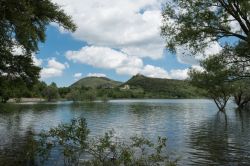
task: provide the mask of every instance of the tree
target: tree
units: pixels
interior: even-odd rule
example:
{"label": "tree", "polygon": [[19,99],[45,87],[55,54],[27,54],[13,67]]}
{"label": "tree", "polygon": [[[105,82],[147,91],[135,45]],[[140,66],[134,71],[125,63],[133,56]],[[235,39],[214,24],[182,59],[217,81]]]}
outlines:
{"label": "tree", "polygon": [[234,92],[233,94],[235,103],[239,106],[237,107],[241,109],[244,108],[250,101],[250,89],[249,85],[250,81],[248,80],[239,80],[235,81],[233,85],[234,87]]}
{"label": "tree", "polygon": [[35,83],[39,77],[40,68],[35,66],[32,59],[32,55],[38,51],[38,42],[45,42],[46,35],[45,34],[47,25],[49,25],[52,21],[69,30],[73,31],[77,28],[73,23],[70,17],[64,13],[57,4],[52,3],[50,0],[1,0],[0,3],[0,68],[0,76],[7,80],[15,82],[15,78],[20,78],[24,80],[28,86]]}
{"label": "tree", "polygon": [[54,82],[52,83],[44,90],[43,95],[49,102],[55,99],[58,99],[59,98],[59,94],[57,86]]}
{"label": "tree", "polygon": [[200,71],[193,69],[189,71],[189,75],[191,80],[191,84],[198,87],[206,90],[209,96],[213,99],[216,104],[216,105],[220,111],[225,111],[225,108],[228,101],[233,91],[232,82],[229,80],[231,79],[233,75],[232,74],[231,69],[226,66],[226,62],[223,56],[218,55],[209,58],[200,63],[202,64],[201,65],[204,69],[204,71]]}
{"label": "tree", "polygon": [[195,53],[200,52],[210,43],[214,41],[219,41],[224,38],[233,37],[244,43],[249,47],[250,45],[250,1],[246,0],[172,0],[166,4],[165,10],[163,12],[163,19],[162,34],[166,39],[166,45],[171,51],[175,52],[177,46],[184,45]]}

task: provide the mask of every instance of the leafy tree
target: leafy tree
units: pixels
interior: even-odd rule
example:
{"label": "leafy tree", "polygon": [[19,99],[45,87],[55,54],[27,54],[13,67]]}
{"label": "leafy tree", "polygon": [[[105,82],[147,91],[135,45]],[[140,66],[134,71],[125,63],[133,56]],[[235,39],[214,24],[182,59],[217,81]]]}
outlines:
{"label": "leafy tree", "polygon": [[67,93],[66,97],[68,100],[76,101],[80,101],[80,93],[78,88],[72,88],[68,94]]}
{"label": "leafy tree", "polygon": [[96,98],[96,91],[94,90],[87,90],[89,91],[85,91],[85,92],[81,94],[81,100],[84,101],[94,101]]}
{"label": "leafy tree", "polygon": [[218,56],[214,56],[207,59],[202,62],[201,61],[201,65],[204,69],[204,71],[201,71],[193,69],[189,71],[189,75],[191,80],[191,82],[193,85],[206,90],[209,96],[213,99],[216,104],[216,105],[220,111],[224,111],[227,103],[230,97],[233,92],[232,82],[230,80],[232,77],[232,73],[231,69],[226,66],[226,62],[224,57],[219,55]]}
{"label": "leafy tree", "polygon": [[[171,51],[175,51],[177,46],[184,45],[188,47],[191,50],[196,53],[202,51],[210,42],[217,41],[224,38],[230,37],[234,37],[249,46],[250,44],[250,39],[249,35],[250,29],[250,1],[246,0],[173,0],[168,2],[163,13],[163,19],[162,34],[166,39],[166,45]],[[239,27],[239,29],[235,31],[235,26]],[[234,27],[230,26],[234,24]]]}
{"label": "leafy tree", "polygon": [[32,97],[43,97],[43,93],[47,87],[47,84],[44,82],[38,81],[33,87],[31,91],[32,95]]}
{"label": "leafy tree", "polygon": [[59,94],[57,86],[54,82],[52,83],[44,90],[43,95],[49,102],[55,99],[58,99],[59,98]]}
{"label": "leafy tree", "polygon": [[68,87],[61,87],[63,88],[58,88],[60,97],[65,98],[66,98],[66,95],[70,92],[70,88]]}
{"label": "leafy tree", "polygon": [[31,97],[32,95],[31,91],[32,87],[33,86],[30,86],[28,87],[26,82],[20,78],[15,78],[11,79],[7,77],[0,77],[0,88],[1,86],[0,92],[0,96],[1,100],[0,102],[4,103],[8,101],[10,98],[14,98],[19,99],[22,97]]}
{"label": "leafy tree", "polygon": [[52,22],[55,22],[66,29],[73,31],[77,28],[72,22],[71,18],[67,15],[60,8],[58,5],[53,3],[49,0],[1,0],[0,3],[0,68],[0,77],[7,80],[15,82],[15,78],[20,78],[24,80],[28,86],[35,83],[39,77],[40,68],[35,66],[32,59],[32,54],[38,52],[38,42],[44,42],[46,37],[45,33],[47,25],[48,25]]}
{"label": "leafy tree", "polygon": [[237,104],[240,109],[244,108],[250,101],[250,89],[249,85],[250,81],[248,80],[238,80],[233,83],[234,88],[234,92],[233,94],[235,103]]}

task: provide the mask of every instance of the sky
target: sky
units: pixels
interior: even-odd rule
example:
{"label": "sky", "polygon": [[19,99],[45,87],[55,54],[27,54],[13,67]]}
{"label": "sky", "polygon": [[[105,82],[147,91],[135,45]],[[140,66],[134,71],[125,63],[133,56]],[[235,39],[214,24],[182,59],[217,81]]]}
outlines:
{"label": "sky", "polygon": [[[176,54],[172,54],[165,48],[164,41],[160,34],[160,29],[162,22],[161,12],[164,4],[164,0],[51,0],[58,4],[68,15],[72,16],[73,21],[77,26],[77,30],[73,33],[67,31],[61,27],[54,23],[49,25],[46,32],[47,36],[45,43],[40,43],[39,47],[40,51],[33,57],[34,63],[42,68],[40,75],[42,80],[49,84],[54,81],[60,87],[67,86],[84,77],[93,76],[104,76],[119,81],[126,81],[132,76],[139,73],[149,77],[176,79],[185,79],[188,77],[187,72],[190,67],[199,68],[199,61],[202,56],[189,56],[184,46],[178,48]],[[213,54],[220,51],[220,47],[218,43],[214,43],[205,50],[206,54]]]}

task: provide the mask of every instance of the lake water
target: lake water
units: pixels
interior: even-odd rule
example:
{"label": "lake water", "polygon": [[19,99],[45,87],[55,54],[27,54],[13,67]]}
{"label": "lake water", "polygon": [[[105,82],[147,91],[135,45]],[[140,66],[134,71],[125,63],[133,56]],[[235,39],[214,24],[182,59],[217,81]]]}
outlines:
{"label": "lake water", "polygon": [[27,142],[29,142],[31,133],[33,132],[37,133],[42,130],[46,130],[63,122],[69,122],[72,118],[83,117],[87,120],[88,126],[91,132],[90,135],[100,135],[114,128],[116,136],[126,139],[135,135],[144,136],[152,140],[156,140],[158,136],[164,136],[168,138],[168,149],[174,158],[180,158],[178,165],[250,165],[250,112],[242,111],[240,112],[235,109],[236,107],[233,103],[229,103],[227,110],[227,115],[218,112],[214,103],[209,100],[115,100],[107,103],[98,102],[92,103],[80,103],[65,102],[37,104],[14,104],[0,105],[0,165],[19,165],[26,164],[23,160],[22,156],[28,146]]}

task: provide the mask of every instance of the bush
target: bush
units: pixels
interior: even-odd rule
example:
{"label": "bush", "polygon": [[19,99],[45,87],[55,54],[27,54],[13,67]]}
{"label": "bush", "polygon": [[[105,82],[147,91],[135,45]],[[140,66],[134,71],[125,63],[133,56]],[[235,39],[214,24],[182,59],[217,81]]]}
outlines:
{"label": "bush", "polygon": [[[74,119],[68,124],[62,124],[55,128],[50,129],[48,132],[43,132],[37,136],[39,139],[38,144],[39,146],[37,151],[41,162],[46,161],[51,155],[52,150],[55,149],[61,154],[58,156],[63,156],[64,165],[79,165],[98,166],[102,165],[113,166],[121,166],[119,165],[129,166],[133,165],[144,166],[151,165],[149,166],[158,165],[176,165],[178,160],[171,161],[166,150],[166,143],[167,139],[165,138],[158,137],[158,142],[155,144],[149,140],[145,138],[136,136],[130,139],[129,143],[122,142],[120,139],[115,137],[113,131],[107,132],[104,136],[100,137],[93,138],[88,136],[89,132],[85,119]],[[80,158],[86,156],[90,157],[86,161],[81,161]]]}

